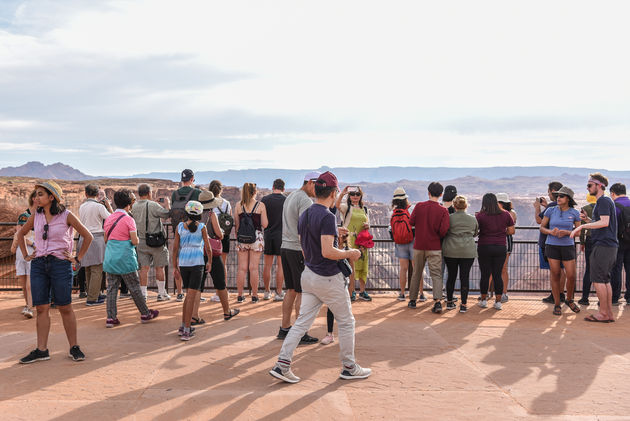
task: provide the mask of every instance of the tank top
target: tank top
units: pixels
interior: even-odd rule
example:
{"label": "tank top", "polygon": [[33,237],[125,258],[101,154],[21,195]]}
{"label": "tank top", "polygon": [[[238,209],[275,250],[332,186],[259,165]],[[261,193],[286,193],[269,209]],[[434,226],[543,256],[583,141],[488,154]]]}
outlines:
{"label": "tank top", "polygon": [[[61,213],[54,216],[48,224],[44,212],[36,212],[34,222],[36,257],[41,257],[51,255],[61,259],[66,259],[64,252],[72,252],[73,246],[73,235],[74,231],[72,226],[68,225],[67,219],[69,214],[69,210],[65,210]],[[43,239],[46,224],[48,225],[47,234],[47,240]]]}
{"label": "tank top", "polygon": [[178,233],[180,237],[178,261],[178,265],[181,267],[189,267],[201,265],[204,265],[204,244],[202,230],[205,225],[204,223],[199,223],[196,231],[192,233],[186,228],[184,223],[180,222],[178,226]]}

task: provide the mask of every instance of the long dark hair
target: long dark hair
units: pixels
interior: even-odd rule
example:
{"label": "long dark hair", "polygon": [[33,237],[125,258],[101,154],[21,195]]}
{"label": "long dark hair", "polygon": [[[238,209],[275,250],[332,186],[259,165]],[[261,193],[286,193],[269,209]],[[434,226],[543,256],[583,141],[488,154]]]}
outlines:
{"label": "long dark hair", "polygon": [[480,212],[484,213],[488,215],[498,215],[503,212],[500,208],[495,194],[491,193],[486,193],[482,199],[482,204]]}
{"label": "long dark hair", "polygon": [[188,224],[188,228],[189,232],[194,233],[196,232],[199,224],[197,223],[202,220],[201,219],[201,215],[192,215],[187,213],[188,220],[192,222]]}
{"label": "long dark hair", "polygon": [[[363,192],[361,188],[357,186],[358,192],[360,193],[359,200],[359,204],[358,204],[361,209],[363,209],[364,205],[363,204]],[[350,209],[352,205],[352,204],[349,192],[347,195],[347,203],[348,209]]]}
{"label": "long dark hair", "polygon": [[392,208],[395,209],[406,209],[409,207],[409,203],[408,199],[393,199],[392,202]]}
{"label": "long dark hair", "polygon": [[506,211],[510,212],[512,209],[512,203],[510,202],[498,202],[500,203],[502,208]]}

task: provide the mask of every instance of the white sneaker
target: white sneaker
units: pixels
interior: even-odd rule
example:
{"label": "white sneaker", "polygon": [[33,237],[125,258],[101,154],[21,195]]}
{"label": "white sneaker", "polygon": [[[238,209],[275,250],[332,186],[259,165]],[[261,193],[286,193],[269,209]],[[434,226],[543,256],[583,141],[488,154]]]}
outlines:
{"label": "white sneaker", "polygon": [[25,315],[26,311],[27,313],[28,307],[29,306],[26,306],[22,309],[21,314],[24,315]]}
{"label": "white sneaker", "polygon": [[171,299],[171,296],[167,293],[161,293],[163,294],[158,294],[157,299],[157,301],[167,301]]}
{"label": "white sneaker", "polygon": [[484,300],[479,301],[477,305],[482,308],[487,308],[488,306],[487,300],[484,299]]}
{"label": "white sneaker", "polygon": [[276,378],[284,381],[290,383],[296,383],[300,381],[300,378],[294,375],[289,366],[283,369],[280,364],[276,363],[273,369],[269,371],[269,374]]}
{"label": "white sneaker", "polygon": [[220,302],[220,297],[216,294],[211,297],[210,301],[215,302]]}
{"label": "white sneaker", "polygon": [[270,300],[271,298],[271,291],[265,291],[263,297],[264,300]]}
{"label": "white sneaker", "polygon": [[354,368],[350,370],[344,367],[340,375],[340,378],[349,380],[356,379],[362,379],[366,378],[370,376],[372,372],[372,370],[368,368],[363,368],[355,363]]}
{"label": "white sneaker", "polygon": [[501,302],[495,302],[494,307],[497,310],[502,310],[502,306]]}
{"label": "white sneaker", "polygon": [[280,294],[279,294],[276,292],[274,292],[274,301],[283,301],[285,296],[285,293],[283,292]]}
{"label": "white sneaker", "polygon": [[334,337],[332,334],[328,334],[319,342],[323,345],[327,345],[330,344],[334,342]]}
{"label": "white sneaker", "polygon": [[30,319],[33,317],[33,310],[31,308],[27,307],[25,307],[25,309],[22,314],[27,318]]}
{"label": "white sneaker", "polygon": [[501,297],[501,303],[505,303],[508,302],[509,298],[507,294],[503,294]]}

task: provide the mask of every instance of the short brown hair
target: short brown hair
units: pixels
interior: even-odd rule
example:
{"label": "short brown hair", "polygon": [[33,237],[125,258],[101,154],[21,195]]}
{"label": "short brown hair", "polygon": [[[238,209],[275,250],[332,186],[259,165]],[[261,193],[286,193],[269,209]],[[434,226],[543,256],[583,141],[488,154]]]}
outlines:
{"label": "short brown hair", "polygon": [[459,210],[463,210],[467,208],[468,206],[467,200],[465,196],[459,195],[454,198],[454,199],[452,204],[455,209]]}
{"label": "short brown hair", "polygon": [[597,172],[589,175],[590,178],[598,181],[606,187],[608,184],[609,183],[608,178],[599,172]]}

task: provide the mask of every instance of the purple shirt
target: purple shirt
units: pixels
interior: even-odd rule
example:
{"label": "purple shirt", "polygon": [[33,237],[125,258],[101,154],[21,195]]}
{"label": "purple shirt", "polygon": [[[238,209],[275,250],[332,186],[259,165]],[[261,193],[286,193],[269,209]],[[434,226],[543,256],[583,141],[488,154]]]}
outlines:
{"label": "purple shirt", "polygon": [[44,226],[47,224],[44,212],[36,212],[34,219],[34,229],[35,237],[36,257],[52,255],[63,260],[67,259],[63,252],[72,252],[73,246],[73,235],[74,231],[72,226],[68,225],[67,219],[70,211],[66,210],[61,213],[53,216],[52,220],[48,223],[47,238],[45,241],[43,237],[45,231]]}
{"label": "purple shirt", "polygon": [[502,213],[495,215],[489,215],[484,212],[480,212],[476,214],[479,225],[479,236],[478,245],[507,245],[507,228],[513,226],[514,222],[510,213],[506,211],[502,211]]}
{"label": "purple shirt", "polygon": [[335,216],[329,209],[322,205],[318,204],[314,204],[303,212],[299,219],[298,226],[298,230],[305,259],[305,265],[315,273],[321,276],[334,276],[341,272],[336,261],[322,257],[321,235],[330,235],[334,236],[333,246],[337,246],[338,242],[338,234]]}

